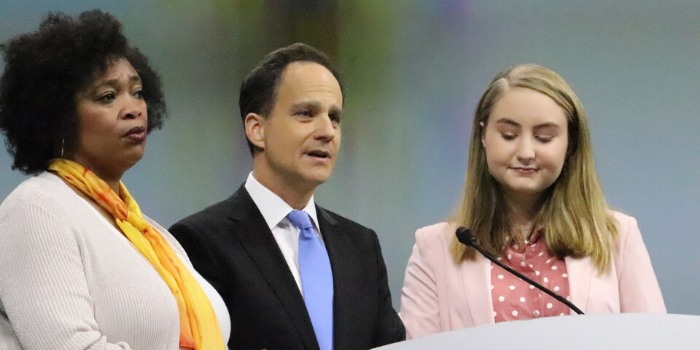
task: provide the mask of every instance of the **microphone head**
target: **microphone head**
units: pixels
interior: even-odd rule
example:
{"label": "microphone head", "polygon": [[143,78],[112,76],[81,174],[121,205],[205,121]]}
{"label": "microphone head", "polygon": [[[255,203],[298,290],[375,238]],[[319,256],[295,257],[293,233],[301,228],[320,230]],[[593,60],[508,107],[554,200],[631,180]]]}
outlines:
{"label": "microphone head", "polygon": [[477,244],[476,243],[475,239],[472,234],[470,229],[463,226],[462,226],[457,229],[455,234],[459,242],[468,246],[473,247]]}

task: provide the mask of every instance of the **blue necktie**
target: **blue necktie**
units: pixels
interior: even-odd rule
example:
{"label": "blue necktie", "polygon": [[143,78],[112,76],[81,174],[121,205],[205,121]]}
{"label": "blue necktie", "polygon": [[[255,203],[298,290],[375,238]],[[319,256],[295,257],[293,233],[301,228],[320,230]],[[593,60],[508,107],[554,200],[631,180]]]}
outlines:
{"label": "blue necktie", "polygon": [[292,224],[300,230],[298,249],[301,280],[305,303],[321,350],[333,350],[333,280],[330,262],[327,252],[311,221],[310,217],[305,211],[293,210],[286,216]]}

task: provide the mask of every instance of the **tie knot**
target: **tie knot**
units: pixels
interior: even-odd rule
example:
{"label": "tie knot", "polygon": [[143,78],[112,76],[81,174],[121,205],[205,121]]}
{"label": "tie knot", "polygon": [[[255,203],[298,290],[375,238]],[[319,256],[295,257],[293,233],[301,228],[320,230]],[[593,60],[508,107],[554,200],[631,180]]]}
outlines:
{"label": "tie knot", "polygon": [[293,210],[286,216],[293,225],[302,231],[306,229],[313,228],[313,225],[310,218],[309,214],[303,211],[297,210]]}

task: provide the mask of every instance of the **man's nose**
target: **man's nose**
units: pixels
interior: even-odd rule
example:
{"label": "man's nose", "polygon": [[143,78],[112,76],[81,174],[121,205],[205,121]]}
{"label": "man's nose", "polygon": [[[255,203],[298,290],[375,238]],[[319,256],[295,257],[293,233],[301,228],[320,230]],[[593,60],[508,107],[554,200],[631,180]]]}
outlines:
{"label": "man's nose", "polygon": [[327,114],[318,119],[318,123],[315,138],[329,142],[333,140],[336,136],[338,131],[338,126]]}

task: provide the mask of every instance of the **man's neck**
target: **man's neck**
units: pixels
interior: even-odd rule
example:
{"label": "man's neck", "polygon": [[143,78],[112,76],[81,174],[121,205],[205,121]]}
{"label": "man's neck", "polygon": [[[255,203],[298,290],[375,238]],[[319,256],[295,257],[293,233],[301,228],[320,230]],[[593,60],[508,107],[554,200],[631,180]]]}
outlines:
{"label": "man's neck", "polygon": [[305,189],[297,183],[290,181],[286,181],[280,177],[272,176],[263,170],[254,167],[253,174],[255,180],[279,197],[291,207],[296,210],[301,210],[305,208],[313,195],[314,188]]}

